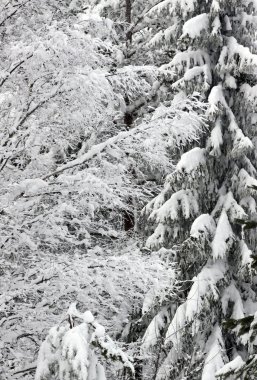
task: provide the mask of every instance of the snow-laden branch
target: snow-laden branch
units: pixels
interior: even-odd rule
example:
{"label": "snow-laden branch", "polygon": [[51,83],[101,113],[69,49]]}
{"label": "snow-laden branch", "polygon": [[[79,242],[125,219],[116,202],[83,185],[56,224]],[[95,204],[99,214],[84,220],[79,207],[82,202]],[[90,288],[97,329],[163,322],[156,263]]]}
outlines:
{"label": "snow-laden branch", "polygon": [[[31,115],[32,115],[46,103],[52,99],[57,95],[61,93],[60,89],[62,84],[60,82],[57,87],[53,89],[53,91],[44,98],[37,103],[30,109],[28,109],[26,113],[21,117],[13,127],[9,134],[9,138],[10,140],[23,125]],[[2,164],[0,168],[0,172],[4,169],[8,162],[11,157],[11,156],[5,157],[7,158],[2,157],[0,160],[0,164]],[[18,146],[16,143],[16,147]],[[6,143],[7,142],[3,143],[6,144]]]}
{"label": "snow-laden branch", "polygon": [[76,159],[71,161],[64,165],[60,167],[52,173],[48,174],[41,179],[45,180],[50,177],[61,173],[64,171],[80,165],[88,161],[96,156],[102,152],[107,148],[112,145],[117,143],[119,141],[123,140],[132,135],[140,131],[141,131],[142,128],[138,127],[132,130],[128,131],[121,132],[117,135],[112,137],[101,143],[95,145],[87,152],[81,156]]}
{"label": "snow-laden branch", "polygon": [[143,96],[142,96],[133,103],[133,104],[126,107],[126,112],[131,114],[133,112],[141,107],[146,104],[147,104],[147,102],[156,96],[157,93],[161,85],[162,84],[158,81],[155,81],[153,84],[152,88],[147,97]]}
{"label": "snow-laden branch", "polygon": [[31,1],[32,0],[28,0],[24,2],[23,2],[16,7],[15,7],[13,11],[12,11],[1,21],[0,22],[0,27],[2,27],[6,22],[8,20],[14,16],[21,8]]}
{"label": "snow-laden branch", "polygon": [[33,53],[29,54],[29,55],[18,62],[14,63],[9,71],[5,73],[5,75],[0,81],[0,87],[4,86],[3,85],[7,80],[13,72],[14,72],[24,63],[30,58],[33,56]]}
{"label": "snow-laden branch", "polygon": [[[186,142],[181,137],[181,132],[185,126],[189,132],[188,124],[191,125],[192,132],[190,139],[195,140],[194,133],[196,130],[201,133],[205,129],[206,125],[204,116],[199,115],[194,109],[203,110],[205,105],[196,99],[192,98],[171,105],[171,107],[159,107],[159,111],[154,115],[150,122],[146,124],[144,123],[128,131],[123,131],[112,137],[102,142],[91,147],[89,151],[77,158],[61,166],[54,171],[42,177],[43,181],[51,177],[59,174],[66,170],[70,169],[85,163],[98,155],[104,151],[109,147],[114,145],[130,137],[147,131],[151,128],[162,128],[166,123],[168,130],[172,130],[171,138],[174,142],[174,146],[182,145]],[[173,124],[176,123],[176,128],[172,129]],[[159,125],[161,119],[163,121],[162,125]]]}

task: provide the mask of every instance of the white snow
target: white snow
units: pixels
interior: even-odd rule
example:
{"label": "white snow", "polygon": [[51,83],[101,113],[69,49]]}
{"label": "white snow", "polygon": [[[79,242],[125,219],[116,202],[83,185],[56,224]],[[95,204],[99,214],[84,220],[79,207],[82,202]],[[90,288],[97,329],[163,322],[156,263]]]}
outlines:
{"label": "white snow", "polygon": [[248,196],[242,198],[240,202],[240,206],[244,207],[244,208],[248,209],[249,216],[250,215],[254,215],[256,212],[256,202],[254,198],[252,196],[248,195]]}
{"label": "white snow", "polygon": [[178,349],[180,345],[180,340],[185,328],[187,327],[188,323],[193,321],[192,334],[196,334],[201,326],[201,322],[197,318],[208,301],[208,297],[212,297],[216,301],[219,297],[219,293],[216,285],[218,281],[222,279],[226,271],[226,265],[221,261],[216,261],[214,264],[205,266],[199,274],[198,276],[193,279],[193,284],[185,302],[179,306],[171,323],[170,324],[166,334],[165,343],[172,342],[175,348]]}
{"label": "white snow", "polygon": [[242,168],[239,173],[239,177],[240,185],[244,190],[249,189],[253,189],[255,192],[257,188],[257,180],[250,176],[245,169]]}
{"label": "white snow", "polygon": [[225,210],[223,210],[220,217],[218,221],[216,232],[212,243],[212,248],[213,258],[216,259],[220,258],[224,258],[226,253],[229,249],[233,240],[234,237],[232,229],[228,219],[227,214]]}
{"label": "white snow", "polygon": [[83,320],[87,323],[93,323],[94,319],[94,317],[90,311],[85,311],[87,312],[84,312],[83,316]]}
{"label": "white snow", "polygon": [[165,321],[168,315],[165,310],[163,310],[157,314],[153,319],[146,330],[142,340],[141,349],[142,354],[146,354],[150,352],[151,350],[156,348],[156,345],[158,341],[161,337],[161,332],[163,328],[165,328],[166,324]]}
{"label": "white snow", "polygon": [[210,93],[208,98],[209,106],[209,113],[212,114],[216,114],[219,110],[221,106],[225,108],[226,110],[228,107],[228,106],[224,96],[222,84],[220,84],[218,85],[213,87]]}
{"label": "white snow", "polygon": [[213,23],[212,24],[212,33],[210,34],[214,35],[218,35],[220,33],[221,27],[220,17],[218,16],[217,15],[214,19]]}
{"label": "white snow", "polygon": [[222,130],[222,126],[220,117],[218,117],[215,123],[215,125],[211,132],[211,135],[209,139],[208,144],[211,148],[210,154],[218,157],[219,156],[221,155],[221,147],[223,143],[223,137]]}
{"label": "white snow", "polygon": [[222,303],[223,314],[226,315],[229,302],[230,301],[234,302],[233,303],[233,310],[231,315],[230,318],[235,319],[239,319],[244,318],[244,308],[240,293],[236,287],[234,282],[232,282],[224,291],[221,299]]}
{"label": "white snow", "polygon": [[213,237],[216,229],[216,225],[214,220],[212,216],[208,214],[202,214],[194,221],[191,227],[190,234],[190,236],[197,238],[198,238],[203,235],[206,237]]}
{"label": "white snow", "polygon": [[196,170],[201,165],[205,165],[206,163],[206,150],[203,148],[196,147],[182,155],[180,160],[176,167],[177,172],[178,171],[185,171],[186,173],[190,173],[191,171]]}
{"label": "white snow", "polygon": [[186,303],[184,303],[178,307],[176,311],[175,315],[171,323],[170,324],[165,337],[165,344],[167,344],[170,342],[172,342],[175,348],[178,349],[181,343],[181,337],[183,334],[183,329],[185,328],[186,324],[186,307],[187,307]]}
{"label": "white snow", "polygon": [[232,29],[231,22],[228,16],[229,15],[225,15],[224,19],[225,25],[225,30],[227,31],[231,31]]}
{"label": "white snow", "polygon": [[162,66],[164,67],[162,68],[174,67],[178,73],[179,74],[183,73],[184,71],[196,66],[204,66],[206,63],[209,67],[210,65],[210,58],[207,52],[203,51],[205,50],[189,50],[185,52],[178,52],[172,60],[170,64]]}
{"label": "white snow", "polygon": [[95,333],[94,331],[95,336],[99,338],[99,337],[103,337],[105,333],[105,328],[101,325],[99,323],[95,322]]}
{"label": "white snow", "polygon": [[24,193],[25,196],[31,196],[41,192],[41,190],[47,187],[48,187],[48,183],[43,180],[39,178],[34,178],[36,179],[26,179],[19,183],[15,189],[15,192],[16,196],[22,194],[20,193]]}
{"label": "white snow", "polygon": [[211,12],[214,14],[219,14],[220,10],[220,1],[218,0],[213,0],[211,6]]}
{"label": "white snow", "polygon": [[225,80],[225,84],[227,88],[236,89],[237,89],[237,83],[235,78],[229,74],[226,74]]}
{"label": "white snow", "polygon": [[[234,158],[240,157],[243,154],[248,152],[246,151],[249,151],[253,149],[253,144],[251,140],[246,136],[244,134],[242,130],[238,127],[237,128],[233,137],[233,148],[231,152],[231,156]],[[231,129],[231,124],[230,122],[229,128]]]}
{"label": "white snow", "polygon": [[187,297],[186,306],[186,310],[185,314],[188,321],[192,321],[195,317],[201,310],[205,303],[205,299],[211,294],[214,299],[218,299],[219,295],[218,290],[216,286],[217,282],[223,278],[226,271],[226,266],[222,261],[218,260],[214,264],[210,265],[207,264],[201,271],[193,280],[193,284]]}
{"label": "white snow", "polygon": [[223,340],[222,333],[220,327],[216,324],[213,329],[213,331],[208,340],[206,344],[205,350],[207,354],[205,359],[204,368],[203,368],[201,380],[217,380],[215,375],[218,370],[224,365],[224,360],[226,359],[226,355],[223,354],[225,347]]}
{"label": "white snow", "polygon": [[246,241],[241,240],[240,243],[240,249],[241,259],[241,263],[243,267],[246,266],[251,266],[251,264],[253,261],[252,255],[252,251],[250,250],[245,242]]}
{"label": "white snow", "polygon": [[197,215],[199,209],[196,195],[193,191],[186,189],[187,190],[182,189],[172,195],[169,200],[164,203],[157,211],[153,211],[149,218],[153,219],[157,218],[156,219],[158,223],[164,223],[170,221],[168,220],[174,221],[178,219],[179,214],[179,210],[181,210],[182,214],[185,219],[188,219],[193,216]]}
{"label": "white snow", "polygon": [[216,377],[221,376],[223,376],[227,374],[234,373],[235,371],[240,369],[245,363],[241,357],[241,356],[237,355],[233,360],[226,364],[219,370],[215,373]]}
{"label": "white snow", "polygon": [[159,223],[154,232],[147,240],[146,243],[146,247],[150,249],[156,247],[161,247],[165,240],[165,236],[167,231],[167,228],[161,223]]}
{"label": "white snow", "polygon": [[201,32],[205,30],[208,30],[209,26],[209,18],[208,14],[204,13],[203,13],[192,18],[185,22],[183,26],[183,33],[181,37],[182,38],[188,35],[189,37],[193,39],[200,36]]}
{"label": "white snow", "polygon": [[223,207],[229,217],[230,220],[233,221],[236,219],[243,219],[247,218],[247,215],[244,210],[237,202],[234,197],[232,192],[230,190],[226,195],[225,197],[220,197],[223,198]]}

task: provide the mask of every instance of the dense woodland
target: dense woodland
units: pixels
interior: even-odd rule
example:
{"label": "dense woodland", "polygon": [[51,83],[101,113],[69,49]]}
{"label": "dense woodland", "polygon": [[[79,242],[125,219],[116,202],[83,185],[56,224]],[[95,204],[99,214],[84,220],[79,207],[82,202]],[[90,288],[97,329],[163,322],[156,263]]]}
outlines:
{"label": "dense woodland", "polygon": [[257,205],[257,0],[0,0],[0,380],[246,380],[257,379]]}

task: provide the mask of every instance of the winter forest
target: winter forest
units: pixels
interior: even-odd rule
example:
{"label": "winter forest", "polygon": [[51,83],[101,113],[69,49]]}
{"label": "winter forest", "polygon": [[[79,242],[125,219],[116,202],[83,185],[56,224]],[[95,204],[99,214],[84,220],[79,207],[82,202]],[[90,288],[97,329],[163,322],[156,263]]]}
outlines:
{"label": "winter forest", "polygon": [[257,376],[257,0],[0,0],[0,380],[255,380]]}

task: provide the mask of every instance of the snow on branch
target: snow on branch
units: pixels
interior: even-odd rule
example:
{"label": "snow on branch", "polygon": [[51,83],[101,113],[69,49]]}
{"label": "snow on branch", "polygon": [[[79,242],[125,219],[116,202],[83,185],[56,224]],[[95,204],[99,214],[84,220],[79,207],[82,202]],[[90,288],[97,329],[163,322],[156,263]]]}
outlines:
{"label": "snow on branch", "polygon": [[[47,337],[40,348],[36,373],[35,380],[51,379],[52,377],[57,375],[60,380],[106,380],[104,368],[98,361],[96,348],[100,349],[101,355],[113,361],[120,361],[124,367],[128,369],[133,376],[134,368],[130,358],[120,349],[116,347],[115,343],[112,340],[105,332],[104,327],[97,322],[89,310],[84,313],[80,313],[76,308],[76,304],[72,304],[68,311],[68,319],[69,323],[51,328]],[[76,325],[78,319],[80,323]]]}
{"label": "snow on branch", "polygon": [[226,268],[221,261],[216,261],[213,265],[207,264],[198,275],[193,280],[193,284],[188,294],[186,302],[185,302],[179,306],[171,323],[166,333],[165,344],[173,343],[174,347],[179,348],[184,329],[192,324],[192,333],[193,335],[197,333],[200,327],[200,318],[198,318],[204,309],[208,304],[208,300],[212,299],[218,301],[219,293],[217,287],[217,283],[223,278],[226,271]]}
{"label": "snow on branch", "polygon": [[102,153],[108,148],[116,145],[126,140],[131,137],[136,137],[146,133],[157,131],[159,126],[168,129],[171,143],[175,146],[180,146],[189,141],[196,140],[199,138],[199,132],[202,134],[206,127],[205,118],[202,113],[206,105],[195,97],[178,100],[174,100],[172,104],[168,107],[162,105],[157,109],[149,123],[143,123],[139,126],[127,131],[123,131],[98,144],[91,147],[86,153],[62,166],[58,168],[53,172],[46,175],[42,178],[44,180],[57,175],[67,170],[83,164]]}
{"label": "snow on branch", "polygon": [[201,33],[209,28],[209,17],[207,13],[202,13],[204,14],[197,15],[197,16],[190,19],[183,25],[183,33],[181,37],[182,38],[188,36],[193,39],[200,36]]}

